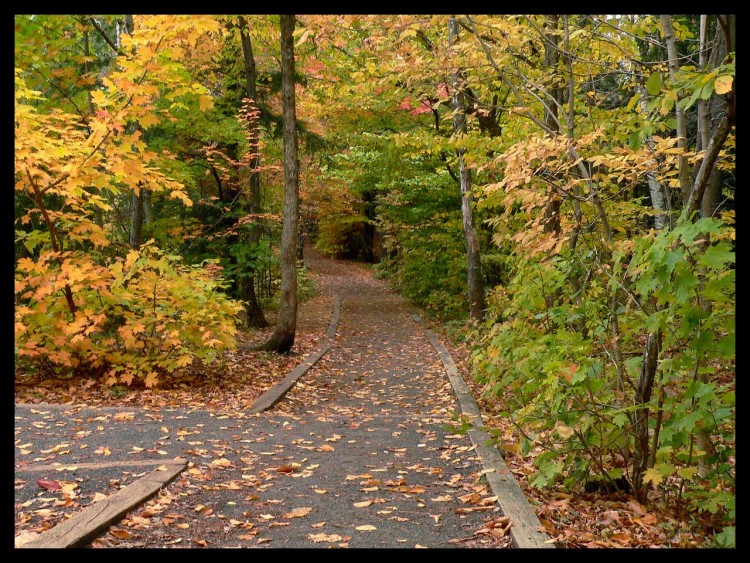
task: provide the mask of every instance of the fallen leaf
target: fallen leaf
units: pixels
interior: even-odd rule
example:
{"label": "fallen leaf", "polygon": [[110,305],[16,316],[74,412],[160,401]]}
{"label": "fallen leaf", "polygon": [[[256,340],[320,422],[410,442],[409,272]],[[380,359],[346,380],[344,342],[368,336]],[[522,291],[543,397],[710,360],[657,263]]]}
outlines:
{"label": "fallen leaf", "polygon": [[194,540],[194,542],[195,544],[203,547],[207,547],[208,546],[208,542],[204,539],[197,539],[199,540]]}
{"label": "fallen leaf", "polygon": [[371,525],[360,525],[362,526],[357,526],[355,529],[359,531],[373,531],[377,529],[375,526]]}
{"label": "fallen leaf", "polygon": [[40,487],[47,490],[61,490],[62,488],[59,481],[38,480],[37,482]]}
{"label": "fallen leaf", "polygon": [[211,465],[219,467],[227,468],[232,466],[232,462],[231,461],[227,459],[222,457],[217,459],[212,460]]}
{"label": "fallen leaf", "polygon": [[308,538],[317,543],[324,542],[332,543],[337,542],[343,540],[342,536],[335,534],[329,534],[319,533],[317,534],[308,534]]}
{"label": "fallen leaf", "polygon": [[334,449],[332,446],[325,444],[316,448],[316,451],[323,452],[334,451]]}
{"label": "fallen leaf", "polygon": [[346,480],[367,479],[372,478],[372,474],[363,474],[359,475],[347,475]]}
{"label": "fallen leaf", "polygon": [[294,466],[289,464],[285,464],[277,468],[276,469],[277,472],[284,473],[291,473],[295,471],[296,471],[297,467]]}
{"label": "fallen leaf", "polygon": [[315,523],[317,524],[312,524],[311,527],[316,528],[320,528],[324,526],[325,526],[326,522],[324,520],[323,522]]}
{"label": "fallen leaf", "polygon": [[290,512],[283,515],[283,518],[287,519],[304,517],[312,511],[312,507],[303,507],[301,508],[295,508]]}
{"label": "fallen leaf", "polygon": [[428,547],[419,544],[415,544],[415,548],[425,548],[425,549]]}
{"label": "fallen leaf", "polygon": [[107,448],[102,446],[95,450],[95,453],[107,456],[111,455],[111,451]]}
{"label": "fallen leaf", "polygon": [[96,502],[107,499],[108,497],[108,495],[96,492],[92,500],[92,502]]}
{"label": "fallen leaf", "polygon": [[373,500],[366,500],[368,501],[357,502],[353,503],[353,506],[359,508],[365,507],[369,506],[373,504]]}
{"label": "fallen leaf", "polygon": [[257,543],[258,544],[267,543],[272,541],[272,538],[258,538]]}
{"label": "fallen leaf", "polygon": [[119,421],[131,420],[134,418],[135,414],[134,412],[122,412],[114,415],[113,419]]}
{"label": "fallen leaf", "polygon": [[109,533],[115,537],[119,539],[129,539],[131,536],[130,532],[126,530],[118,529],[112,529]]}

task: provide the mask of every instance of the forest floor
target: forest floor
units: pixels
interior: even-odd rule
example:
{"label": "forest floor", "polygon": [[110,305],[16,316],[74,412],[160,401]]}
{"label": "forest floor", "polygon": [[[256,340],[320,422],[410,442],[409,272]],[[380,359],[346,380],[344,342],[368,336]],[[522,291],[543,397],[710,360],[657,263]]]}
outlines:
{"label": "forest floor", "polygon": [[[279,430],[292,428],[298,420],[306,430],[316,430],[315,421],[327,423],[345,416],[349,433],[377,420],[392,437],[396,457],[407,455],[399,441],[408,440],[407,419],[381,418],[392,400],[412,409],[427,422],[438,410],[445,417],[450,402],[433,353],[407,328],[395,328],[386,317],[418,311],[373,277],[371,269],[361,264],[324,258],[308,247],[305,261],[316,287],[316,295],[300,305],[297,337],[291,355],[244,351],[227,353],[221,362],[190,367],[150,389],[120,386],[110,387],[97,379],[43,379],[16,370],[16,403],[33,413],[49,413],[48,405],[59,405],[74,413],[106,411],[102,419],[128,421],[142,416],[165,423],[169,412],[201,412],[210,417],[248,409],[258,397],[300,363],[304,357],[318,349],[332,316],[334,290],[349,292],[348,304],[342,308],[342,326],[347,344],[333,348],[274,409]],[[235,480],[221,479],[222,472],[241,464],[225,452],[227,442],[252,442],[234,435],[209,451],[196,446],[187,451],[213,461],[189,465],[192,481],[178,480],[95,542],[92,547],[225,546],[229,528],[236,528],[238,545],[290,546],[290,528],[310,512],[309,507],[287,506],[276,516],[272,508],[282,501],[261,494],[275,491],[271,482],[272,468]],[[646,507],[624,492],[575,494],[558,489],[540,491],[529,487],[527,477],[533,470],[530,460],[508,451],[504,459],[534,507],[547,533],[559,547],[703,547],[708,536],[707,524],[696,520],[695,515],[678,517],[657,498]],[[86,491],[81,479],[57,491],[43,486],[32,495],[27,491],[31,479],[19,477],[18,468],[25,464],[64,461],[71,435],[65,444],[33,444],[19,430],[19,412],[16,408],[16,536],[41,532],[96,498],[98,491]],[[469,528],[463,537],[433,539],[457,547],[508,547],[508,537],[494,524],[498,517],[486,511],[487,494],[476,473],[466,470],[463,483],[453,478],[462,495],[435,493],[433,500],[462,498],[457,509],[425,512],[425,502],[415,505],[445,530]],[[441,469],[428,470],[416,462],[390,481],[363,472],[345,477],[361,477],[362,491],[383,491],[353,505],[383,504],[381,527],[417,518],[418,509],[408,509],[383,493],[423,492],[427,484],[415,485],[411,475],[429,479],[432,470],[447,480]],[[202,480],[206,490],[226,489],[229,494],[244,494],[247,484],[260,491],[245,498],[259,503],[253,522],[243,513],[228,518],[204,504],[182,502]],[[484,399],[470,376],[470,354],[466,345],[453,343],[442,326],[428,321],[429,328],[440,335],[479,405],[487,426],[506,436],[513,430]],[[380,547],[332,530],[317,520],[308,534],[315,546]],[[333,433],[320,446],[308,431],[292,443],[310,453],[301,463],[309,463],[316,452],[333,451],[342,435]],[[406,365],[414,365],[406,375],[424,378],[424,394],[404,399],[404,385],[393,385]],[[444,444],[436,448],[426,441],[424,451],[457,451],[451,435],[424,429],[420,421],[418,433]],[[310,477],[317,465],[300,466],[279,450],[268,461],[304,477]],[[242,332],[242,342],[260,343],[273,332],[271,328]],[[225,522],[224,527],[192,525],[197,515]],[[111,453],[106,444],[95,443],[89,452],[102,460]],[[243,463],[258,462],[271,452],[247,450]],[[346,387],[353,402],[331,407]],[[67,425],[62,419],[54,423],[33,422],[35,429]],[[389,357],[383,368],[371,369],[374,357]],[[422,547],[411,537],[398,547]],[[73,441],[92,434],[88,430],[72,435]],[[108,484],[116,487],[128,480],[120,476]],[[374,414],[361,407],[363,400],[378,411]],[[317,417],[308,424],[303,417],[314,411]],[[301,503],[310,492],[295,491]],[[240,416],[244,429],[252,422]],[[258,430],[269,441],[273,433]],[[320,487],[314,492],[320,496],[328,492]],[[164,449],[176,444],[163,439]],[[415,376],[422,362],[425,371]],[[167,453],[154,447],[152,454]],[[25,485],[26,497],[18,498]],[[452,523],[458,513],[463,520]]]}

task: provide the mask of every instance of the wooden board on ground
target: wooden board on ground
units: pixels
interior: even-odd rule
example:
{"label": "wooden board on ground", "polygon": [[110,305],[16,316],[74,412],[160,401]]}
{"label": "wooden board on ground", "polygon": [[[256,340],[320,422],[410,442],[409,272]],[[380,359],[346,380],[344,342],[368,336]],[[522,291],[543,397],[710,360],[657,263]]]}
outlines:
{"label": "wooden board on ground", "polygon": [[[486,446],[492,440],[487,432],[481,429],[483,425],[481,414],[468,387],[456,366],[448,350],[443,346],[435,333],[425,328],[425,332],[434,348],[438,352],[462,410],[473,426],[468,432],[485,469],[485,476],[493,492],[498,498],[497,502],[503,514],[511,518],[512,526],[510,532],[515,548],[554,548],[548,535],[543,532],[541,523],[515,478],[496,448]],[[415,321],[420,322],[421,318],[417,315],[411,315]]]}
{"label": "wooden board on ground", "polygon": [[149,498],[187,467],[187,461],[183,459],[165,461],[163,465],[105,499],[91,504],[75,515],[18,547],[25,548],[66,548],[81,547],[93,539],[104,529],[120,518],[131,509]]}

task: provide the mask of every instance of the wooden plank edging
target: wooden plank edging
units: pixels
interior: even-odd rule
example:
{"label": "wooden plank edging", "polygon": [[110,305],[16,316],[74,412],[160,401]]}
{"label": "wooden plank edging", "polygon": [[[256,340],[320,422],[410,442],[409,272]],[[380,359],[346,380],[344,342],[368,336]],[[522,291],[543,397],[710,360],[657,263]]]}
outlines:
{"label": "wooden plank edging", "polygon": [[33,539],[18,546],[20,548],[65,548],[82,547],[138,504],[142,503],[175,478],[187,465],[187,461],[183,459],[165,461],[162,465],[167,467],[163,469],[158,468],[108,497],[85,507],[82,511],[67,519]]}
{"label": "wooden plank edging", "polygon": [[340,317],[341,299],[338,293],[333,292],[334,306],[331,320],[327,330],[324,343],[320,350],[309,355],[280,381],[275,384],[268,389],[257,399],[256,399],[248,410],[249,414],[256,414],[268,409],[274,405],[289,391],[299,378],[307,372],[333,345],[333,340],[335,337]]}
{"label": "wooden plank edging", "polygon": [[[473,425],[467,432],[486,471],[485,476],[495,496],[503,515],[510,517],[512,524],[510,533],[514,546],[518,548],[555,548],[548,535],[544,533],[541,523],[515,478],[496,448],[487,446],[491,441],[490,435],[482,429],[484,425],[477,405],[449,352],[442,344],[435,333],[425,328],[425,332],[441,359],[463,413]],[[415,321],[420,322],[421,318],[417,315],[411,315]]]}

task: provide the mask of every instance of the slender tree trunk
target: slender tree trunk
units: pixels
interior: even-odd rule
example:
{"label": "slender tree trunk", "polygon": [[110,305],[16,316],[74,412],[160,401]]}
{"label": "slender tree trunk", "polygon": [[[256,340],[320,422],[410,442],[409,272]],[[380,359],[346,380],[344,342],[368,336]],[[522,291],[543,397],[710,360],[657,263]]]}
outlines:
{"label": "slender tree trunk", "polygon": [[[707,62],[708,68],[714,68],[721,64],[734,43],[735,15],[716,16],[716,27],[714,44]],[[713,169],[701,201],[701,216],[706,217],[713,216],[721,202],[721,188],[725,174],[721,170]],[[723,115],[727,110],[727,104],[724,97],[714,93],[707,102],[707,107],[704,126],[706,140],[701,148],[706,150],[710,137],[715,135]],[[726,21],[730,36],[726,37],[723,26],[719,23],[722,18]],[[700,166],[696,165],[695,174]]]}
{"label": "slender tree trunk", "polygon": [[[242,47],[246,79],[246,93],[252,108],[257,109],[256,88],[257,77],[252,44],[247,23],[244,17],[240,16],[238,22]],[[241,297],[246,303],[247,325],[259,328],[269,326],[255,292],[255,269],[251,268],[242,278],[240,283]],[[260,137],[257,120],[250,124],[253,146],[249,149],[254,152],[249,163],[250,173],[249,183],[250,191],[247,210],[251,215],[261,212],[260,197],[260,175],[258,170],[259,158],[259,150],[257,144]],[[260,240],[260,229],[252,223],[249,228],[248,241],[250,245],[257,246]]]}
{"label": "slender tree trunk", "polygon": [[[664,38],[667,46],[669,74],[674,79],[679,69],[679,59],[673,25],[672,18],[668,15],[661,15],[660,18],[664,34]],[[690,194],[690,174],[688,161],[684,155],[678,158],[679,166],[679,175],[681,195],[683,203],[686,203]],[[675,104],[675,110],[677,125],[678,147],[686,151],[688,147],[687,134],[687,120],[683,109],[679,104]]]}
{"label": "slender tree trunk", "polygon": [[295,70],[293,32],[295,24],[295,15],[280,15],[281,27],[281,71],[282,93],[282,112],[284,147],[284,163],[285,197],[282,232],[281,251],[281,287],[280,306],[276,329],[264,348],[279,353],[286,353],[292,348],[295,339],[297,315],[297,247],[299,215],[299,186],[298,181],[299,169],[297,139],[294,74]]}
{"label": "slender tree trunk", "polygon": [[[654,228],[658,231],[662,230],[667,224],[668,216],[665,211],[668,209],[667,200],[667,195],[664,188],[658,181],[653,172],[647,172],[646,174],[652,206],[655,212],[654,219]],[[637,88],[641,95],[640,100],[641,107],[645,113],[648,104],[647,93],[644,87],[640,85]],[[654,144],[650,135],[643,140],[653,154]]]}
{"label": "slender tree trunk", "polygon": [[[552,82],[556,84],[557,78],[553,75],[559,60],[559,37],[555,32],[558,28],[559,15],[547,15],[546,32],[543,37],[544,43],[544,56],[543,65],[549,75]],[[544,124],[557,135],[559,131],[558,108],[562,101],[563,89],[558,86],[550,86],[547,91]],[[544,213],[544,232],[560,234],[561,225],[560,210],[562,199],[550,188],[549,200]]]}
{"label": "slender tree trunk", "polygon": [[[478,237],[473,217],[471,186],[471,172],[466,165],[464,157],[466,149],[458,149],[459,175],[462,198],[461,205],[463,230],[466,244],[467,262],[467,279],[470,314],[471,318],[478,321],[482,321],[484,314],[484,286],[481,267],[481,257]],[[454,131],[458,137],[465,134],[466,130],[464,82],[460,67],[453,76],[453,86],[454,90],[452,102]],[[449,41],[451,45],[458,41],[458,24],[454,17],[448,21],[449,31]]]}
{"label": "slender tree trunk", "polygon": [[[144,219],[143,189],[139,193],[133,192],[131,195],[131,221],[129,243],[131,248],[135,249],[139,248],[142,243],[142,235]],[[134,28],[133,15],[127,14],[125,17],[125,33],[129,35],[133,34]],[[138,129],[138,123],[134,123],[132,127],[133,131],[128,132],[132,132]]]}
{"label": "slender tree trunk", "polygon": [[[93,86],[87,87],[87,101],[88,115],[93,117],[95,109],[93,102],[92,92]],[[84,49],[84,54],[87,58],[90,57],[90,47],[89,32],[88,28],[83,31]],[[94,218],[95,222],[99,227],[103,227],[103,213],[101,208],[97,207],[94,212]],[[89,74],[89,63],[88,59],[84,63],[84,72],[87,77]]]}
{"label": "slender tree trunk", "polygon": [[144,219],[143,194],[141,190],[140,194],[132,193],[131,198],[131,225],[129,243],[131,248],[138,249],[142,243],[142,235]]}
{"label": "slender tree trunk", "polygon": [[634,413],[635,451],[633,473],[633,488],[637,499],[642,502],[646,499],[647,485],[643,480],[650,458],[649,431],[649,404],[653,390],[660,352],[662,335],[660,331],[648,334],[646,346],[644,350],[640,376],[637,382],[635,401],[637,408]]}
{"label": "slender tree trunk", "polygon": [[146,189],[143,193],[143,200],[144,222],[147,228],[151,229],[153,225],[152,191]]}

